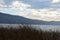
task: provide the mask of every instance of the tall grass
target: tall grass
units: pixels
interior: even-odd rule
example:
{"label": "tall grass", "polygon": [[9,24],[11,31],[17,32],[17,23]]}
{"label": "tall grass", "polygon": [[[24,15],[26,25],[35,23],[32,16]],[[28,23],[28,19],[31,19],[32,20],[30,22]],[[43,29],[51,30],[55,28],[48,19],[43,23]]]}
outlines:
{"label": "tall grass", "polygon": [[25,26],[23,27],[21,27],[17,29],[9,28],[11,29],[5,28],[0,28],[0,40],[60,40],[60,32],[54,31],[43,31],[40,29],[39,31],[31,27]]}

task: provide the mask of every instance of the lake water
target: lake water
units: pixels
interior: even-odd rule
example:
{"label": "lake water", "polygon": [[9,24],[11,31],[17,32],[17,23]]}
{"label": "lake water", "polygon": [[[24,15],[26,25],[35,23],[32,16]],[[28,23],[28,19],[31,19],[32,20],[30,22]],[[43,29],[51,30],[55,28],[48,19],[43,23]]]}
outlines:
{"label": "lake water", "polygon": [[15,28],[19,28],[21,25],[23,28],[23,25],[27,26],[32,27],[38,30],[40,29],[49,31],[50,30],[56,31],[56,30],[60,31],[60,25],[30,25],[22,24],[24,25],[20,24],[0,24],[0,27],[8,28],[12,28],[10,27]]}

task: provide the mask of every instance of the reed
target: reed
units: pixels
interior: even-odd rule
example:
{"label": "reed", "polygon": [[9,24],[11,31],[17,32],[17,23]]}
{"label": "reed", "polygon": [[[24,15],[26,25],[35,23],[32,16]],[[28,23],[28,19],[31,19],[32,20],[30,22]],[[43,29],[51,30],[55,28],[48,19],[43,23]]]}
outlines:
{"label": "reed", "polygon": [[5,28],[0,28],[0,40],[60,40],[60,32],[54,31],[43,31],[40,29],[39,31],[31,27],[25,26],[23,27],[19,26],[21,27],[17,29],[9,28],[11,29]]}

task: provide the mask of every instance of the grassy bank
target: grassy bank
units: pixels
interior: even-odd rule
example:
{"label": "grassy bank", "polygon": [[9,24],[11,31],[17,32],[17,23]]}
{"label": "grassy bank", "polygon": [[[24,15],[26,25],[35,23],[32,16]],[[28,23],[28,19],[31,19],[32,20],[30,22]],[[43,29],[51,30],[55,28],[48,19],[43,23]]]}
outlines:
{"label": "grassy bank", "polygon": [[4,28],[0,28],[0,40],[60,40],[60,32],[55,31],[57,32],[52,31],[48,32],[49,31],[42,31],[41,29],[38,31],[32,28],[32,27],[25,26],[22,28],[20,27],[19,29],[15,29],[11,28],[10,29]]}

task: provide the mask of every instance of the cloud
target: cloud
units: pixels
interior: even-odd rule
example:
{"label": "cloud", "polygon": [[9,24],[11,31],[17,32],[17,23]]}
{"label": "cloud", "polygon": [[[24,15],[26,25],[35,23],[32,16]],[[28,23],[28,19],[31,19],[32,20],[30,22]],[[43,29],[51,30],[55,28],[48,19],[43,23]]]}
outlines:
{"label": "cloud", "polygon": [[0,4],[4,4],[4,0],[0,0]]}
{"label": "cloud", "polygon": [[38,8],[60,8],[60,0],[19,0],[25,3],[29,4],[33,7],[32,8],[40,9]]}
{"label": "cloud", "polygon": [[42,8],[46,8],[50,6],[50,0],[19,0],[25,3],[29,4],[33,7],[31,8],[37,8],[35,9],[39,8],[37,9]]}
{"label": "cloud", "polygon": [[[19,15],[19,13],[20,13],[24,14],[21,12],[26,12],[24,10],[28,8],[29,6],[30,8],[30,5],[17,1],[19,0],[14,0],[11,4],[7,6],[6,4],[2,5],[4,4],[0,4],[3,6],[0,6],[0,12],[2,12],[7,13],[15,15]],[[14,13],[15,13],[16,14],[14,14]]]}
{"label": "cloud", "polygon": [[34,9],[30,9],[30,11],[31,11],[29,16],[27,17],[34,19],[42,20],[49,21],[60,21],[60,9],[57,9],[55,10],[51,8],[49,9],[44,8],[46,9],[36,9],[38,10]]}
{"label": "cloud", "polygon": [[17,1],[13,1],[11,6],[19,9],[23,10],[29,7],[30,7],[30,5],[22,3],[22,2]]}
{"label": "cloud", "polygon": [[0,6],[1,8],[4,4],[4,1],[2,0],[0,0]]}
{"label": "cloud", "polygon": [[60,1],[60,0],[52,0],[52,3],[59,3]]}
{"label": "cloud", "polygon": [[8,6],[6,5],[4,0],[0,0],[0,8],[8,8]]}

